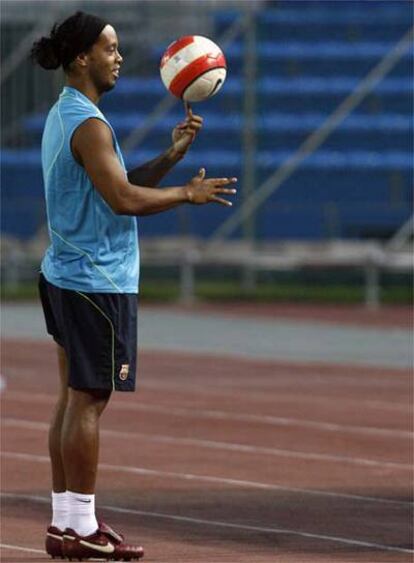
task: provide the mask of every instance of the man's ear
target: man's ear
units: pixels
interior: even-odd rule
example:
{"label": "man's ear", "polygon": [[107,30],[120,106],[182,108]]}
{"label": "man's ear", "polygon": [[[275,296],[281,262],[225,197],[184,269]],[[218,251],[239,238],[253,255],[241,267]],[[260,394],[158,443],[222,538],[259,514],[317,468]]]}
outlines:
{"label": "man's ear", "polygon": [[88,54],[86,53],[80,53],[75,59],[75,63],[82,67],[86,67],[88,64]]}

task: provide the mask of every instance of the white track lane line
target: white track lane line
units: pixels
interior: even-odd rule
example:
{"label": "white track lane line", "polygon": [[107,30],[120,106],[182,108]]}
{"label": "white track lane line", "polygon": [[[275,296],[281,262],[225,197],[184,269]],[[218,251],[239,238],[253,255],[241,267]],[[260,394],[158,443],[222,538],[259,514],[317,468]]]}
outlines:
{"label": "white track lane line", "polygon": [[[234,379],[224,377],[220,377],[219,386],[212,389],[206,389],[205,385],[184,378],[179,378],[179,381],[171,383],[171,380],[146,380],[140,377],[139,384],[139,388],[151,390],[168,389],[179,392],[182,391],[202,392],[208,395],[228,395],[234,393]],[[341,398],[341,403],[349,404],[353,406],[358,402],[365,407],[381,408],[391,410],[398,410],[410,408],[409,404],[399,404],[389,401],[378,401],[369,399],[355,400],[349,400]],[[350,387],[361,382],[361,376],[353,376],[353,380],[349,382],[349,376],[342,377],[329,374],[318,374],[310,376],[313,382],[324,383],[325,387],[338,382],[342,385]],[[258,391],[256,385],[252,385],[243,388],[257,400],[269,400],[269,389]],[[32,368],[16,368],[10,367],[7,372],[12,378],[21,374],[36,376],[39,370]],[[292,385],[292,375],[289,373],[278,373],[278,380],[288,380]],[[270,380],[274,383],[274,376],[258,377],[258,384],[260,385]],[[295,375],[295,380],[300,387],[300,381],[305,380],[309,385],[309,375],[305,375],[301,376]],[[323,402],[332,400],[332,395],[322,398]],[[278,386],[272,385],[271,387],[276,393],[279,389]],[[311,396],[309,399],[313,401],[321,399]],[[306,394],[301,400],[308,398],[308,393]],[[407,383],[400,384],[406,389]],[[366,381],[366,374],[363,379]],[[363,386],[367,387],[366,382]]]}
{"label": "white track lane line", "polygon": [[[102,429],[102,434],[110,437],[114,437],[118,439],[138,439],[151,442],[188,446],[238,452],[242,453],[258,455],[269,455],[277,457],[282,457],[315,461],[321,461],[329,463],[349,464],[362,466],[388,468],[406,471],[412,471],[412,465],[394,462],[366,459],[343,456],[339,455],[321,454],[314,452],[306,452],[233,443],[191,438],[182,438],[171,436],[133,432]],[[28,429],[38,431],[48,431],[49,425],[45,423],[9,418],[3,418],[2,422],[4,426],[8,427]]]}
{"label": "white track lane line", "polygon": [[29,553],[33,553],[45,555],[46,557],[46,552],[43,550],[41,550],[33,548],[27,548],[25,547],[8,544],[0,543],[0,548],[8,549],[12,550],[21,551]]}
{"label": "white track lane line", "polygon": [[[164,381],[139,381],[139,388],[151,391],[170,390],[179,393],[186,392],[197,393],[201,392],[206,395],[213,397],[227,395],[234,395],[234,381],[229,381],[228,385],[223,386],[223,380],[220,379],[219,384],[213,389],[211,388],[207,389],[202,383],[198,384],[184,379],[181,383],[176,382],[172,383]],[[393,410],[410,409],[410,403],[393,403],[386,401],[375,401],[370,399],[358,398],[351,400],[341,398],[341,404],[353,406],[358,405],[362,408],[368,407],[381,408],[389,410]],[[254,384],[247,386],[243,386],[243,392],[245,392],[256,401],[265,402],[271,401],[273,396],[277,394],[282,389],[283,391],[283,386],[274,386],[265,388],[261,390],[257,390]],[[309,402],[312,401],[325,402],[334,400],[335,396],[333,394],[321,396],[318,392],[318,397],[310,396],[308,392],[310,387],[309,385],[300,398],[301,401]],[[297,395],[292,397],[292,390],[289,394],[284,391],[284,395],[297,400]]]}
{"label": "white track lane line", "polygon": [[126,410],[138,411],[155,412],[161,414],[198,418],[203,418],[221,420],[229,420],[238,422],[257,423],[265,424],[275,426],[286,426],[302,428],[310,428],[318,430],[334,432],[342,432],[355,434],[378,435],[402,438],[411,438],[414,434],[409,431],[387,429],[367,427],[359,427],[329,423],[296,419],[271,416],[272,415],[240,414],[230,413],[225,411],[206,409],[194,409],[183,407],[164,407],[159,405],[137,404],[123,404],[119,402],[115,404],[115,409],[122,410],[126,407]]}
{"label": "white track lane line", "polygon": [[[154,405],[124,402],[113,400],[110,404],[110,408],[116,410],[139,412],[152,412],[160,414],[179,416],[193,418],[202,418],[220,420],[228,420],[237,422],[256,423],[269,425],[302,428],[309,428],[322,431],[381,436],[388,437],[410,439],[414,436],[414,432],[409,431],[359,426],[339,425],[339,424],[282,417],[278,417],[267,415],[245,414],[237,414],[219,410],[205,409],[195,409],[184,407],[166,407],[159,405]],[[8,399],[24,402],[54,403],[56,400],[55,396],[39,393],[33,394],[21,392],[9,391],[3,396],[4,401]]]}
{"label": "white track lane line", "polygon": [[[384,551],[407,553],[414,553],[414,550],[392,546],[362,541],[356,539],[333,536],[283,528],[275,528],[246,525],[234,523],[210,520],[188,517],[166,513],[150,512],[118,507],[103,505],[101,509],[118,513],[161,519],[166,519],[181,522],[234,529],[245,531],[253,531],[263,533],[285,535],[290,535],[348,545],[356,546]],[[2,498],[7,498],[46,503],[50,503],[50,499],[45,497],[21,495],[17,494],[1,493]]]}
{"label": "white track lane line", "polygon": [[[185,473],[163,471],[139,467],[116,465],[100,463],[98,469],[120,473],[155,476],[166,478],[179,479],[191,481],[220,484],[224,484],[242,488],[253,488],[274,491],[282,491],[326,497],[337,498],[366,502],[397,505],[402,506],[412,506],[412,503],[408,501],[397,501],[390,499],[334,492],[285,486],[252,481]],[[50,464],[49,458],[45,456],[15,452],[0,452],[0,456],[9,459]]]}

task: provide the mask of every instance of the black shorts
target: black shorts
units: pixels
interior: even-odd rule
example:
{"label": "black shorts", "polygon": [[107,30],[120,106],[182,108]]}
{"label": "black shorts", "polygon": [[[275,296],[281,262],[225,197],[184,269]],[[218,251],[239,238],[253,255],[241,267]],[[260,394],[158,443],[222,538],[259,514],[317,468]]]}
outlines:
{"label": "black shorts", "polygon": [[39,290],[48,332],[60,346],[64,348],[68,359],[69,375],[69,386],[75,389],[92,389],[126,391],[135,391],[137,340],[137,294],[88,293],[58,288],[50,283],[40,273]]}

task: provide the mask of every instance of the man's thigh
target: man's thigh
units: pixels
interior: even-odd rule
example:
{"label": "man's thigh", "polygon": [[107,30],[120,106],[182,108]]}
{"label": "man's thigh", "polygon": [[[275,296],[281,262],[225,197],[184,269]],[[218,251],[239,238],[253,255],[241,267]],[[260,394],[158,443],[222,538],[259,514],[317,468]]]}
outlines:
{"label": "man's thigh", "polygon": [[92,389],[130,391],[135,390],[137,338],[137,294],[88,293],[58,288],[45,280],[41,294],[48,331],[64,350],[67,361],[67,375],[69,388],[78,389]]}

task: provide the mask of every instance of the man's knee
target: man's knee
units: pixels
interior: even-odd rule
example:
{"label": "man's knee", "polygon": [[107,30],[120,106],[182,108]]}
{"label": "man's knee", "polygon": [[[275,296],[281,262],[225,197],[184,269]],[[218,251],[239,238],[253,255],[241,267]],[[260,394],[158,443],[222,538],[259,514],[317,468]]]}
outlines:
{"label": "man's knee", "polygon": [[111,394],[111,390],[91,389],[85,389],[81,390],[69,388],[69,394],[68,399],[69,407],[76,410],[93,411],[99,416],[103,411],[109,401]]}

